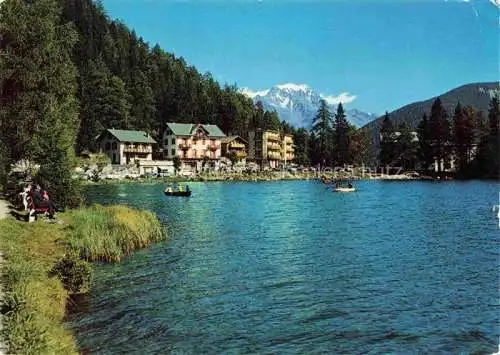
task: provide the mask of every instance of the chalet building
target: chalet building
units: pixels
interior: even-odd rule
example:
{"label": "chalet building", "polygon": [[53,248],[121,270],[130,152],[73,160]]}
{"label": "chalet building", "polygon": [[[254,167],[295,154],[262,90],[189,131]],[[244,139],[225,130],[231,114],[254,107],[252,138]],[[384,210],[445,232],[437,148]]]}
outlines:
{"label": "chalet building", "polygon": [[283,161],[288,163],[292,162],[295,158],[294,152],[294,148],[293,135],[289,134],[284,134],[282,137],[282,150]]}
{"label": "chalet building", "polygon": [[263,168],[268,167],[273,168],[277,168],[281,165],[291,163],[294,158],[293,136],[288,134],[283,135],[278,131],[274,131],[257,129],[249,132],[249,146],[248,159],[258,164]]}
{"label": "chalet building", "polygon": [[234,156],[238,161],[242,162],[246,162],[248,142],[239,136],[229,136],[221,139],[221,148],[222,150],[221,155],[230,159]]}
{"label": "chalet building", "polygon": [[218,169],[222,151],[221,140],[227,137],[217,125],[203,124],[168,123],[163,136],[163,146],[166,159],[172,159],[177,156],[181,159],[183,169],[185,168],[197,171],[201,170],[202,166]]}
{"label": "chalet building", "polygon": [[157,143],[149,134],[143,131],[120,130],[112,129],[107,129],[100,134],[96,140],[97,146],[99,151],[108,155],[111,160],[112,164],[127,165],[137,163],[140,161],[152,161],[153,145]]}

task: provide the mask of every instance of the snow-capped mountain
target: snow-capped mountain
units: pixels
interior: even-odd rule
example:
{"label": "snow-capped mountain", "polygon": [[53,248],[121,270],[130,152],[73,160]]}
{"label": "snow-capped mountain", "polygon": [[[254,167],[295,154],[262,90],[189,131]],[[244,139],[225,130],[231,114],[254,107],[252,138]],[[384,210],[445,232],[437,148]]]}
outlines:
{"label": "snow-capped mountain", "polygon": [[329,104],[330,112],[335,113],[339,102],[342,102],[346,111],[347,119],[349,122],[357,127],[362,127],[367,123],[377,118],[377,114],[368,113],[355,109],[348,108],[349,103],[355,100],[356,96],[350,94],[345,92],[337,96],[327,96],[313,90],[308,86],[304,84],[295,84],[289,83],[273,86],[272,88],[260,91],[253,91],[247,88],[241,89],[242,93],[253,99],[255,103],[261,101],[265,109],[270,111],[274,110],[278,113],[280,120],[284,120],[297,127],[301,127],[310,128],[314,118],[320,105],[320,100],[323,99]]}

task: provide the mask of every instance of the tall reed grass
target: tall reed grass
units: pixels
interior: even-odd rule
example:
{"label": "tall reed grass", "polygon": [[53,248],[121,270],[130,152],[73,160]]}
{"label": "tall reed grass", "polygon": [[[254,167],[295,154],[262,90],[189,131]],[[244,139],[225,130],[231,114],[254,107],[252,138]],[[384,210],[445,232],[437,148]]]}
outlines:
{"label": "tall reed grass", "polygon": [[67,212],[59,216],[65,223],[61,225],[45,223],[41,220],[30,224],[9,219],[0,221],[0,249],[5,255],[0,267],[4,300],[2,309],[4,326],[0,338],[6,341],[11,354],[78,354],[73,334],[63,326],[69,292],[64,287],[61,278],[50,276],[58,274],[73,291],[76,286],[81,284],[81,277],[85,279],[86,267],[74,267],[71,258],[75,253],[88,261],[119,261],[135,249],[145,247],[164,238],[163,228],[153,213],[145,211],[138,211],[122,206],[105,207],[97,205],[91,207]]}
{"label": "tall reed grass", "polygon": [[120,261],[131,252],[136,249],[144,248],[150,244],[160,241],[164,238],[164,232],[160,223],[154,214],[148,211],[137,211],[124,206],[108,206],[94,205],[89,208],[77,210],[70,213],[71,223],[68,239],[70,248],[78,250],[82,258],[91,261],[104,261],[111,262]]}
{"label": "tall reed grass", "polygon": [[56,240],[63,238],[65,233],[62,226],[43,223],[37,223],[29,224],[12,220],[0,220],[0,249],[4,254],[4,259],[1,264],[3,300],[2,304],[3,322],[3,329],[1,337],[6,343],[11,354],[78,354],[71,331],[64,328],[63,324],[66,301],[68,293],[57,278],[49,277],[49,271],[57,260],[63,256],[66,251],[64,245],[56,243]]}

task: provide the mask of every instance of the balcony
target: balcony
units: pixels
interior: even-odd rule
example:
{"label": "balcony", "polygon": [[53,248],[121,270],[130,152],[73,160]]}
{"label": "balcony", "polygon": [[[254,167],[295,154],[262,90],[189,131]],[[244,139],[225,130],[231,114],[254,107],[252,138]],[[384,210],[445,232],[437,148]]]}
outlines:
{"label": "balcony", "polygon": [[274,143],[268,142],[267,145],[267,149],[270,150],[280,150],[281,148],[280,144],[276,143]]}
{"label": "balcony", "polygon": [[209,147],[210,150],[215,151],[219,149],[220,149],[220,145],[214,144],[210,144]]}
{"label": "balcony", "polygon": [[281,140],[281,139],[279,135],[280,134],[271,133],[267,135],[267,140],[269,141],[273,141],[280,142]]}
{"label": "balcony", "polygon": [[233,142],[232,141],[229,145],[230,148],[233,149],[244,149],[245,147],[245,145],[241,143]]}
{"label": "balcony", "polygon": [[293,146],[287,146],[286,148],[286,152],[294,152],[294,150]]}
{"label": "balcony", "polygon": [[190,148],[191,146],[191,144],[189,143],[180,143],[179,145],[179,149],[186,150]]}
{"label": "balcony", "polygon": [[280,160],[281,158],[281,154],[278,152],[268,152],[267,154],[267,158],[273,160]]}
{"label": "balcony", "polygon": [[139,146],[125,146],[124,148],[124,152],[127,153],[151,153],[152,151],[151,147]]}

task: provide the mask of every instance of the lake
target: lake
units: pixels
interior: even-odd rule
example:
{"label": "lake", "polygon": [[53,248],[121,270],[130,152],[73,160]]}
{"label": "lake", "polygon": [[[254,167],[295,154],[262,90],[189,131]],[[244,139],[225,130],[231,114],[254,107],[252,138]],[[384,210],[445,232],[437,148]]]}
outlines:
{"label": "lake", "polygon": [[70,318],[67,325],[75,331],[80,348],[95,354],[221,354],[261,353],[288,354],[343,353],[347,354],[414,353],[490,354],[497,351],[500,334],[499,279],[500,241],[499,222],[491,207],[498,202],[500,185],[495,182],[434,182],[358,181],[356,193],[334,194],[317,181],[283,181],[258,183],[189,183],[193,195],[189,198],[163,196],[164,185],[125,184],[89,186],[86,191],[90,202],[125,204],[154,211],[167,226],[169,235],[167,242],[137,252],[121,263],[97,266],[91,295]]}

